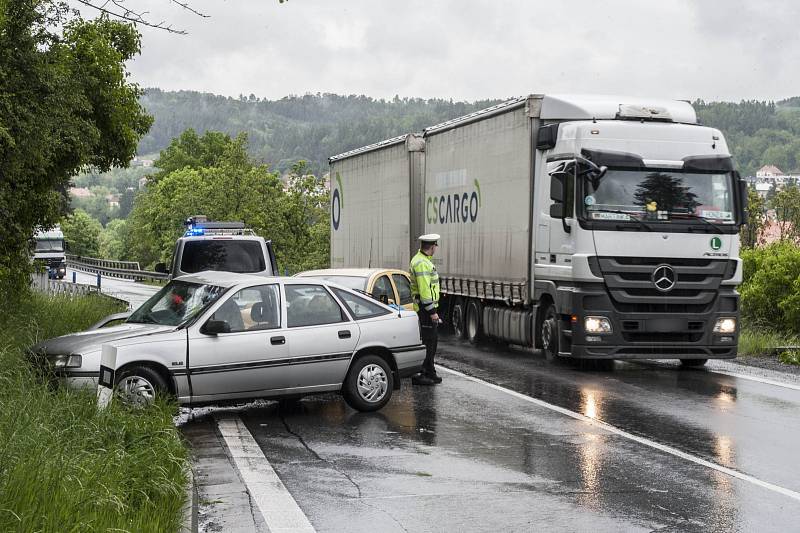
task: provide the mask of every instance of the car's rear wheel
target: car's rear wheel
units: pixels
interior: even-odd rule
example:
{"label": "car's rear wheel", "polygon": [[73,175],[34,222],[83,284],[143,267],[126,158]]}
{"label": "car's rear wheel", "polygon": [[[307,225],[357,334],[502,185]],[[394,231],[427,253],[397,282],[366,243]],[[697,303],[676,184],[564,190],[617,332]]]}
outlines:
{"label": "car's rear wheel", "polygon": [[379,410],[390,400],[393,389],[393,377],[391,369],[386,361],[377,355],[367,355],[357,359],[351,366],[344,384],[343,391],[344,398],[349,405],[358,411],[367,412]]}
{"label": "car's rear wheel", "polygon": [[123,404],[135,407],[143,407],[152,404],[157,398],[168,393],[168,385],[162,376],[152,368],[143,366],[133,366],[125,369],[118,374],[114,390],[115,395]]}

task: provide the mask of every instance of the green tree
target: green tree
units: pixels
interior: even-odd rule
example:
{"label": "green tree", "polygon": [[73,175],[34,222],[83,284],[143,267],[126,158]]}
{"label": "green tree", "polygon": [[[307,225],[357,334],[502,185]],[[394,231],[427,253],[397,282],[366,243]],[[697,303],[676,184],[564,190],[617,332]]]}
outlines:
{"label": "green tree", "polygon": [[305,270],[327,267],[329,263],[330,248],[329,193],[320,179],[308,173],[307,162],[301,161],[294,165],[288,179],[288,185],[284,210],[286,221],[285,227],[289,233],[285,247],[279,247],[277,254],[281,266],[293,273]]}
{"label": "green tree", "polygon": [[754,189],[748,189],[748,207],[747,222],[741,229],[741,242],[743,248],[751,248],[763,243],[763,233],[766,222],[766,208],[764,200]]}
{"label": "green tree", "polygon": [[127,255],[126,245],[128,228],[126,220],[116,219],[109,222],[99,235],[99,245],[98,252],[100,257],[109,259],[120,260],[125,260]]}
{"label": "green tree", "polygon": [[0,177],[0,305],[19,294],[27,284],[29,242],[37,227],[49,227],[58,222],[68,210],[67,190],[70,178],[86,165],[106,170],[113,166],[125,166],[134,154],[138,140],[152,123],[138,102],[139,88],[128,81],[125,63],[140,51],[140,36],[132,25],[101,17],[92,21],[82,20],[62,3],[46,0],[1,0],[0,5]]}
{"label": "green tree", "polygon": [[176,240],[183,232],[183,221],[190,216],[198,214],[206,215],[212,220],[231,220],[242,221],[261,235],[267,238],[286,235],[282,185],[278,177],[265,166],[252,162],[246,152],[247,138],[244,134],[234,139],[228,139],[224,149],[212,166],[196,168],[183,167],[164,175],[137,196],[129,221],[128,247],[132,259],[137,260],[145,267],[160,261],[169,261]]}
{"label": "green tree", "polygon": [[103,230],[102,224],[84,211],[80,209],[76,209],[71,215],[67,217],[61,222],[61,226],[64,237],[68,244],[69,253],[76,255],[88,257],[98,257],[100,242],[100,235]]}
{"label": "green tree", "polygon": [[788,240],[794,242],[800,241],[800,190],[796,187],[787,187],[777,192],[770,202],[770,207],[775,210],[776,219],[779,231],[779,236],[781,240]]}
{"label": "green tree", "polygon": [[182,133],[178,138],[173,139],[169,146],[161,152],[158,159],[153,163],[159,168],[159,172],[151,176],[150,180],[157,181],[172,172],[186,167],[196,169],[213,166],[223,155],[231,142],[231,137],[223,133],[209,130],[199,137],[193,129],[189,128]]}

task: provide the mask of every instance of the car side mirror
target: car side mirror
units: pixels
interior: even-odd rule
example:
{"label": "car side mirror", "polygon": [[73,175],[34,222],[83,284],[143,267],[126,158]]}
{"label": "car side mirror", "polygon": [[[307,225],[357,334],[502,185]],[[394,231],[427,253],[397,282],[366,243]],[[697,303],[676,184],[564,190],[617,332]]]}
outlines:
{"label": "car side mirror", "polygon": [[231,331],[230,325],[227,321],[221,320],[215,320],[211,319],[213,320],[209,320],[201,327],[200,332],[207,335],[216,335],[222,333],[230,333]]}
{"label": "car side mirror", "polygon": [[166,274],[168,273],[165,262],[160,262],[155,264],[154,268],[155,272],[159,273]]}

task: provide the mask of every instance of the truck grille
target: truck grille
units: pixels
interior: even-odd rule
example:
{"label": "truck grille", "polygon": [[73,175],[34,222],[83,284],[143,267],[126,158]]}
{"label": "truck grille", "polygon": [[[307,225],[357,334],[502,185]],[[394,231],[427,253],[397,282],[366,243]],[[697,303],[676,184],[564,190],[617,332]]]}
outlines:
{"label": "truck grille", "polygon": [[[707,312],[713,307],[721,281],[729,272],[729,260],[658,258],[618,257],[599,257],[598,263],[612,302],[616,310],[622,313],[658,313],[699,314]],[[656,287],[652,279],[654,271],[661,265],[668,265],[674,271],[676,278],[673,289],[663,292]]]}

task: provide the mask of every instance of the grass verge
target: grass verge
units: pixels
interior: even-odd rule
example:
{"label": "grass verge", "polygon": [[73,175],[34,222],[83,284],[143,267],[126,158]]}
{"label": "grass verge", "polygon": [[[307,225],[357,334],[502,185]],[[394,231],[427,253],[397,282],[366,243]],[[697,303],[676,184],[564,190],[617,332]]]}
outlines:
{"label": "grass verge", "polygon": [[173,422],[174,405],[164,403],[134,412],[113,403],[105,411],[97,412],[94,393],[56,390],[36,379],[25,363],[25,349],[39,340],[83,329],[108,314],[120,311],[118,303],[99,296],[72,299],[34,294],[13,311],[0,314],[0,485],[0,531],[87,532],[125,531],[172,532],[179,530],[186,483],[187,450]]}
{"label": "grass verge", "polygon": [[780,347],[800,345],[800,339],[794,335],[765,330],[757,330],[745,327],[741,332],[739,338],[738,352],[740,356],[772,356],[776,354],[776,349]]}

